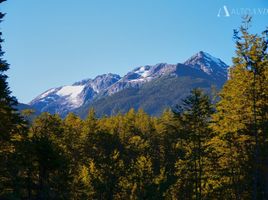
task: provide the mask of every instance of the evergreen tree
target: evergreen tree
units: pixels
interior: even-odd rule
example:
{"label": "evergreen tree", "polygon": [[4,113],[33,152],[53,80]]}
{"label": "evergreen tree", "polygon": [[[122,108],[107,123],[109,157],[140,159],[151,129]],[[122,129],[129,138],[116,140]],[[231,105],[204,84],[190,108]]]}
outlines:
{"label": "evergreen tree", "polygon": [[85,151],[86,161],[83,163],[87,171],[88,176],[87,183],[93,190],[89,197],[91,199],[113,199],[113,197],[116,193],[118,189],[118,184],[119,178],[122,174],[123,163],[122,160],[122,155],[121,153],[123,148],[117,135],[98,131],[96,133],[90,134],[86,141],[85,146]]}
{"label": "evergreen tree", "polygon": [[87,136],[96,132],[98,127],[97,126],[97,118],[95,112],[95,111],[92,107],[89,111],[89,112],[84,124],[84,134],[87,135]]}
{"label": "evergreen tree", "polygon": [[[11,198],[11,196],[16,196],[16,180],[18,170],[16,160],[19,158],[14,155],[15,149],[15,145],[21,138],[21,134],[25,132],[20,128],[25,126],[22,119],[19,115],[16,109],[17,103],[18,103],[15,97],[12,96],[8,85],[6,72],[9,68],[9,65],[6,60],[3,59],[4,53],[2,47],[3,40],[2,36],[2,32],[0,32],[0,198]],[[2,22],[5,14],[0,11],[0,23]],[[0,4],[4,2],[6,0],[0,0]]]}
{"label": "evergreen tree", "polygon": [[[16,109],[15,108],[17,104],[17,101],[15,97],[11,96],[11,92],[8,86],[7,78],[8,78],[5,72],[9,69],[9,65],[3,58],[4,53],[2,49],[2,45],[0,45],[0,133],[1,133],[0,137],[1,141],[9,140],[12,134],[15,130],[19,120],[19,116]],[[6,15],[1,12],[0,13],[0,22],[2,22],[4,15]],[[4,40],[2,38],[2,32],[0,32],[0,44],[2,44]],[[6,0],[0,0],[0,3],[4,2]]]}
{"label": "evergreen tree", "polygon": [[86,198],[90,190],[87,185],[82,176],[86,176],[85,171],[83,164],[83,160],[85,160],[85,155],[83,150],[85,141],[86,140],[86,136],[84,132],[84,121],[77,116],[72,113],[69,113],[63,122],[64,134],[60,141],[60,145],[63,150],[66,157],[69,162],[69,170],[70,178],[68,182],[70,186],[70,195],[68,198],[73,200],[78,199]]}
{"label": "evergreen tree", "polygon": [[218,163],[220,167],[218,170],[219,184],[222,185],[218,189],[225,193],[226,198],[241,199],[248,199],[251,197],[254,199],[267,199],[267,180],[263,178],[268,177],[267,166],[267,155],[268,105],[268,75],[267,38],[267,30],[260,36],[256,34],[250,34],[249,30],[251,18],[246,17],[244,22],[239,31],[235,31],[234,37],[236,41],[236,57],[233,58],[233,65],[230,70],[230,78],[224,86],[220,94],[220,100],[217,106],[217,112],[213,117],[214,124],[213,128],[217,134],[214,139],[215,151],[219,156]]}
{"label": "evergreen tree", "polygon": [[208,159],[209,156],[207,152],[208,147],[207,146],[208,142],[212,136],[211,132],[212,132],[209,128],[209,123],[211,116],[213,112],[212,105],[208,96],[198,89],[194,89],[188,97],[184,101],[183,99],[182,105],[178,107],[178,109],[174,111],[177,118],[181,125],[179,133],[183,136],[178,140],[177,146],[179,146],[182,152],[181,155],[176,162],[177,171],[176,173],[178,177],[177,183],[174,185],[180,187],[180,190],[176,190],[179,192],[179,196],[184,196],[185,199],[202,199],[205,197],[204,193],[204,189],[206,186],[207,181],[209,172],[207,171]]}
{"label": "evergreen tree", "polygon": [[29,133],[28,146],[28,168],[30,173],[28,175],[31,182],[30,192],[33,199],[66,199],[70,197],[70,187],[71,185],[70,180],[72,177],[70,173],[72,168],[70,166],[71,161],[68,158],[68,154],[65,153],[64,146],[62,143],[64,136],[64,130],[63,123],[59,116],[55,115],[51,115],[47,113],[44,113],[37,117],[32,126]]}

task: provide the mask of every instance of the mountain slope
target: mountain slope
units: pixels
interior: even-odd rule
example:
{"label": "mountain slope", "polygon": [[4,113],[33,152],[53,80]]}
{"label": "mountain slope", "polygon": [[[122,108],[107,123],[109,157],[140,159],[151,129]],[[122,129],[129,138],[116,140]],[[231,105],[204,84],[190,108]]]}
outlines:
{"label": "mountain slope", "polygon": [[147,65],[135,68],[134,70],[128,73],[121,79],[117,82],[111,86],[104,92],[104,96],[114,94],[124,89],[129,88],[138,88],[142,85],[153,80],[162,76],[165,75],[169,74],[175,71],[176,65],[173,65],[165,63],[158,63],[160,64],[152,65]]}
{"label": "mountain slope", "polygon": [[97,77],[93,79],[89,79],[74,83],[73,85],[68,86],[64,86],[56,88],[53,88],[43,93],[30,102],[30,105],[36,109],[42,112],[59,113],[63,115],[81,106],[87,102],[92,101],[94,97],[98,95],[99,92],[104,90],[116,82],[121,78],[119,75],[113,74],[104,74]]}
{"label": "mountain slope", "polygon": [[183,97],[194,87],[200,87],[209,90],[212,84],[219,88],[223,85],[227,78],[227,71],[228,67],[224,62],[219,59],[214,57],[207,53],[200,51],[182,64],[173,64],[161,63],[154,65],[147,65],[138,67],[121,77],[115,74],[106,74],[98,76],[93,79],[89,79],[78,82],[71,85],[51,89],[43,93],[29,103],[31,106],[42,112],[58,113],[63,116],[70,112],[74,112],[84,116],[89,107],[94,107],[98,114],[113,114],[119,111],[125,112],[131,107],[137,108],[142,108],[150,114],[158,114],[165,108],[171,106]]}
{"label": "mountain slope", "polygon": [[184,62],[184,65],[186,65],[204,72],[209,75],[211,75],[212,78],[216,79],[220,79],[223,77],[227,78],[227,72],[228,66],[220,59],[216,58],[205,52],[201,51],[199,52]]}
{"label": "mountain slope", "polygon": [[92,107],[96,110],[96,114],[99,116],[106,115],[111,115],[115,114],[119,112],[126,113],[131,107],[137,110],[141,108],[146,112],[152,115],[157,115],[161,114],[164,110],[173,106],[180,103],[181,99],[185,98],[189,93],[191,89],[196,88],[200,88],[204,90],[209,93],[212,87],[216,87],[216,89],[220,89],[225,81],[226,79],[219,80],[217,81],[213,79],[207,74],[201,71],[194,69],[182,64],[177,64],[175,72],[160,77],[144,84],[140,88],[134,87],[125,89],[114,94],[110,96],[107,96],[89,103],[76,110],[74,112],[84,118],[87,115],[88,109]]}

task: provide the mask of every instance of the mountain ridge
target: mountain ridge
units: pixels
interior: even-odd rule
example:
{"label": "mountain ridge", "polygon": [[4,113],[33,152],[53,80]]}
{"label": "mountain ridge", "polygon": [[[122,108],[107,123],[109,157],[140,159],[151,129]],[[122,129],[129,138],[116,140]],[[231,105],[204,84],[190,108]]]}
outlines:
{"label": "mountain ridge", "polygon": [[[141,89],[143,85],[145,85],[155,80],[165,77],[184,77],[188,76],[190,77],[201,78],[209,82],[211,81],[216,83],[216,85],[220,86],[226,81],[228,65],[218,58],[212,56],[206,52],[200,51],[192,56],[183,63],[174,64],[160,63],[153,65],[145,65],[137,67],[121,77],[120,75],[111,73],[99,75],[92,79],[86,79],[73,83],[75,84],[52,88],[39,95],[29,103],[30,106],[41,112],[57,113],[64,116],[70,112],[74,112],[81,108],[85,108],[86,105],[93,105],[95,102],[104,98],[112,96],[126,89],[132,88]],[[188,83],[189,87],[192,84]],[[155,87],[161,87],[159,85]]]}

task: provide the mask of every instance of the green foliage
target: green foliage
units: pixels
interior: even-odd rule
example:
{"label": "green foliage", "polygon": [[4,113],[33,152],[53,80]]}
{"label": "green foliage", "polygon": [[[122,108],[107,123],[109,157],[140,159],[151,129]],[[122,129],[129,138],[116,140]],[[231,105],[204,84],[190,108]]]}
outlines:
{"label": "green foliage", "polygon": [[[25,123],[19,115],[15,107],[17,106],[17,102],[16,98],[12,96],[8,85],[6,72],[9,68],[9,64],[3,58],[4,53],[2,48],[2,44],[4,40],[2,38],[2,33],[0,30],[0,199],[7,198],[16,198],[16,192],[15,194],[17,183],[17,174],[18,168],[16,165],[18,157],[16,153],[17,149],[16,144],[21,141],[24,136],[25,132]],[[0,22],[2,22],[4,15],[1,11],[0,14]],[[0,0],[0,4],[5,1]]]}
{"label": "green foliage", "polygon": [[[2,58],[3,53],[0,47],[0,199],[54,200],[67,199],[73,200],[84,199],[123,199],[137,200],[142,199],[183,199],[187,200],[196,199],[268,199],[268,132],[268,76],[267,31],[260,36],[248,33],[248,20],[235,35],[237,51],[236,56],[233,60],[234,65],[230,71],[230,77],[219,95],[219,101],[214,109],[209,97],[201,89],[193,89],[189,95],[183,101],[179,101],[186,90],[186,86],[191,88],[201,83],[203,88],[208,88],[210,83],[201,78],[196,79],[189,85],[189,77],[185,76],[179,80],[173,77],[163,77],[146,85],[142,90],[130,89],[115,95],[106,99],[110,103],[102,108],[104,113],[108,112],[113,113],[119,104],[124,104],[122,112],[109,117],[98,118],[92,108],[84,120],[71,113],[64,120],[57,115],[43,113],[34,119],[30,110],[23,112],[24,122],[14,108],[16,101],[10,94],[5,73],[9,66]],[[170,104],[168,94],[172,95],[172,99],[176,99],[181,103],[172,110],[166,110],[158,117],[150,117],[145,111],[159,110],[151,102],[164,102],[162,109]],[[163,86],[157,91],[152,90],[159,80]],[[138,102],[148,110],[143,111],[136,106]],[[158,95],[150,98],[146,94],[151,92]],[[104,103],[100,101],[94,104],[101,107]],[[0,13],[0,21],[4,15]],[[180,88],[174,87],[180,84]]]}
{"label": "green foliage", "polygon": [[[267,42],[267,30],[260,36],[256,34],[250,34],[248,30],[251,18],[246,18],[244,23],[239,32],[235,31],[236,47],[236,55],[233,59],[234,66],[230,70],[230,80],[228,80],[220,94],[220,100],[217,106],[217,112],[213,117],[214,123],[212,127],[216,135],[214,139],[213,148],[214,154],[219,156],[217,163],[219,170],[215,171],[216,180],[219,185],[216,190],[227,195],[226,198],[245,199],[253,198],[254,199],[268,199],[267,188],[268,188],[267,159],[267,150],[268,110],[268,65]],[[228,190],[228,193],[223,192]]]}

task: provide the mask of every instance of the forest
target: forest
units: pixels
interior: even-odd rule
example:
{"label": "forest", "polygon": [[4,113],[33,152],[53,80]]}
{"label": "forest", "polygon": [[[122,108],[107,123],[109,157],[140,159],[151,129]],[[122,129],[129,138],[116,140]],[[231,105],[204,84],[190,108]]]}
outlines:
{"label": "forest", "polygon": [[[246,16],[239,30],[234,31],[234,38],[236,53],[229,71],[229,78],[220,92],[214,98],[197,88],[192,90],[187,98],[175,107],[167,110],[157,117],[148,115],[142,110],[135,111],[133,108],[126,113],[121,113],[111,116],[96,117],[94,109],[90,109],[86,119],[82,119],[71,113],[63,119],[56,114],[43,113],[33,118],[33,110],[26,110],[20,113],[16,110],[17,100],[12,95],[8,84],[6,72],[10,66],[4,58],[4,51],[0,47],[0,199],[15,200],[23,199],[27,200],[68,199],[72,200],[85,199],[124,199],[128,200],[151,199],[189,200],[230,199],[268,199],[268,36],[268,29],[259,34],[250,33],[251,18]],[[0,21],[5,15],[0,12]],[[3,43],[2,32],[0,42]]]}

